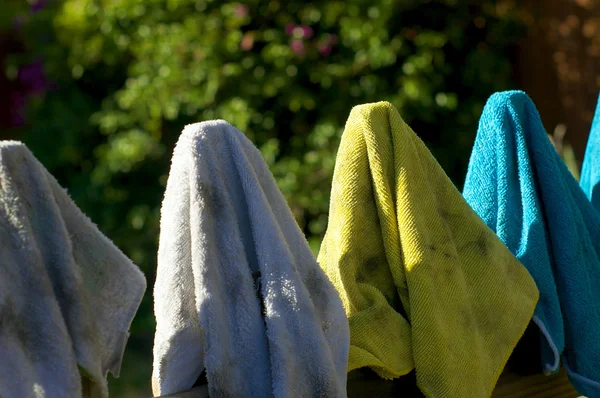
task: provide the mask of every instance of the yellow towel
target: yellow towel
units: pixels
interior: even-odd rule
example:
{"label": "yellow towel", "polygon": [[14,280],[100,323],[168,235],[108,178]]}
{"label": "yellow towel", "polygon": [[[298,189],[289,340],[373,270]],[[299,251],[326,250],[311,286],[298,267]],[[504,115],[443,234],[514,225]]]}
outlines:
{"label": "yellow towel", "polygon": [[384,378],[396,378],[416,369],[417,383],[422,392],[428,397],[485,397],[490,395],[509,356],[532,316],[538,297],[536,285],[524,267],[471,209],[424,144],[406,124],[391,103],[381,102],[354,107],[347,122],[337,157],[332,187],[329,223],[318,260],[340,293],[350,324],[351,342],[348,371],[368,366]]}

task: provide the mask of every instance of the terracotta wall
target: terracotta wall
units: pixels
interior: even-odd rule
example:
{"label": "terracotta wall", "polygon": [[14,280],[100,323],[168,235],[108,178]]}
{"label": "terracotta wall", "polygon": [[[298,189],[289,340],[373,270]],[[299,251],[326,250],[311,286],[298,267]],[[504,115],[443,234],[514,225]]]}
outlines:
{"label": "terracotta wall", "polygon": [[527,19],[530,25],[527,38],[521,43],[516,61],[516,67],[519,86],[527,91],[536,104],[544,122],[546,129],[550,134],[560,123],[566,127],[565,141],[571,142],[579,163],[583,156],[593,114],[600,89],[600,0],[525,0],[518,3],[525,6]]}

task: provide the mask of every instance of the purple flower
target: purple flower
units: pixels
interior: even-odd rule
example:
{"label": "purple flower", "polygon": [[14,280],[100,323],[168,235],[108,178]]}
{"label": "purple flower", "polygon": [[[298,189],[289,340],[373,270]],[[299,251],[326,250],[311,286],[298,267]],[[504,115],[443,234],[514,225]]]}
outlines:
{"label": "purple flower", "polygon": [[36,13],[38,12],[46,6],[47,2],[47,0],[38,0],[30,6],[30,10],[32,13]]}
{"label": "purple flower", "polygon": [[237,16],[241,17],[244,17],[248,15],[248,8],[246,5],[240,4],[239,3],[235,6],[234,11],[234,12]]}
{"label": "purple flower", "polygon": [[24,114],[23,116],[25,105],[25,96],[20,92],[12,92],[10,95],[10,110],[11,122],[13,126],[21,126],[25,123]]}
{"label": "purple flower", "polygon": [[57,85],[53,82],[49,83],[46,78],[43,68],[42,60],[39,59],[31,63],[23,66],[19,69],[17,76],[20,88],[19,90],[10,93],[10,106],[9,104],[12,125],[17,126],[22,126],[25,122],[24,113],[26,106],[27,98],[31,95],[43,93],[48,88],[55,90]]}
{"label": "purple flower", "polygon": [[46,88],[47,83],[45,75],[43,70],[43,66],[40,60],[38,60],[33,63],[24,66],[19,70],[18,74],[18,78],[27,91],[34,93],[38,93],[42,91]]}
{"label": "purple flower", "polygon": [[11,116],[11,122],[12,126],[17,127],[23,126],[25,124],[25,120],[23,116],[22,115],[17,113],[13,113]]}

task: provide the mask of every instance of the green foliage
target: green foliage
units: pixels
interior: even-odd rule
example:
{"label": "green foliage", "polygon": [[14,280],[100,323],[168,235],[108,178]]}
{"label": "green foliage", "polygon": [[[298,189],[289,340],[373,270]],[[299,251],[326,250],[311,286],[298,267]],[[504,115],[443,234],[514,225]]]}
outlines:
{"label": "green foliage", "polygon": [[[13,55],[4,67],[7,72],[41,58],[47,79],[56,87],[30,97],[25,127],[20,129],[21,138],[70,191],[79,206],[144,270],[152,288],[158,235],[159,210],[173,146],[184,124],[221,117],[245,132],[262,152],[315,251],[326,226],[329,192],[337,145],[351,106],[385,99],[396,105],[403,117],[427,143],[450,176],[460,186],[483,105],[490,93],[511,87],[510,49],[523,30],[515,11],[500,1],[424,1],[360,0],[299,2],[250,0],[240,3],[206,0],[49,0],[45,8],[34,14],[24,8],[13,12],[27,18],[19,31],[27,52]],[[151,288],[134,325],[117,392],[148,391],[153,326]],[[7,0],[14,8],[23,1]]]}

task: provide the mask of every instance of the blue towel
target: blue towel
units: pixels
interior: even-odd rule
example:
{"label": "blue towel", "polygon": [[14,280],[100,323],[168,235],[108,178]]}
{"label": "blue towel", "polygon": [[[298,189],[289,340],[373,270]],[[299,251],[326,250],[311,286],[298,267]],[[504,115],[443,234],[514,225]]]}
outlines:
{"label": "blue towel", "polygon": [[525,93],[516,90],[493,94],[484,108],[468,170],[463,195],[472,207],[530,272],[539,288],[540,298],[533,319],[542,332],[542,364],[547,375],[559,369],[561,356],[572,383],[579,393],[592,397],[600,397],[600,217],[552,145],[545,131],[535,106]]}
{"label": "blue towel", "polygon": [[600,212],[600,95],[599,97],[589,136],[581,174],[580,185],[596,209]]}

